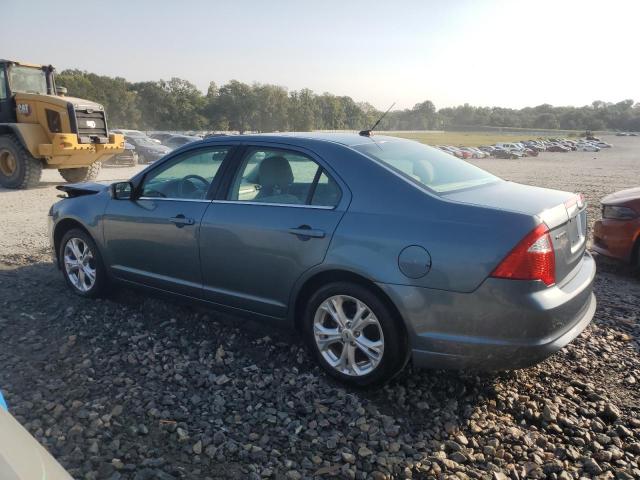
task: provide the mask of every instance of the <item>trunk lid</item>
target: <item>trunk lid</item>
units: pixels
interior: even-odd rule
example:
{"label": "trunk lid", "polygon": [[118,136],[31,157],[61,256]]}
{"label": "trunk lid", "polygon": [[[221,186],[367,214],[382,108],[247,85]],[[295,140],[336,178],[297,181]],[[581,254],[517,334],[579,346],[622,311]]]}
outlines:
{"label": "trunk lid", "polygon": [[536,217],[548,226],[555,253],[556,275],[556,283],[562,283],[579,263],[586,248],[586,235],[587,229],[586,206],[581,197],[573,193],[524,185],[506,181],[501,181],[473,188],[442,194],[443,198],[454,201],[495,209],[521,213]]}

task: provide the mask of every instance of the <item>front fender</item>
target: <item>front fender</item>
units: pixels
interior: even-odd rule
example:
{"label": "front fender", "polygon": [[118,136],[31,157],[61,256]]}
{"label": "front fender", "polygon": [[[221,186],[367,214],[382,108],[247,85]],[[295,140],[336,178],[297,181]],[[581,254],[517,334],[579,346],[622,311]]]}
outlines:
{"label": "front fender", "polygon": [[88,232],[96,243],[99,249],[104,250],[104,239],[102,223],[102,219],[110,198],[110,196],[107,189],[95,195],[86,195],[70,198],[63,199],[52,206],[50,213],[50,238],[51,246],[54,252],[55,260],[59,262],[58,255],[58,242],[67,230],[78,226]]}

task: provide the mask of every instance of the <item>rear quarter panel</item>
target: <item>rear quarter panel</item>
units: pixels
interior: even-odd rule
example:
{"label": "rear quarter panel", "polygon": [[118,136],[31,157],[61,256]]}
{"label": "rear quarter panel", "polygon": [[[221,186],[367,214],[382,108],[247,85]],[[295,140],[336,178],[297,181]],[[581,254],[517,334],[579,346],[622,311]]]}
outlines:
{"label": "rear quarter panel", "polygon": [[[352,191],[352,202],[335,233],[324,263],[323,267],[345,269],[358,273],[377,282],[418,286],[463,292],[470,292],[476,289],[506,255],[536,224],[535,218],[529,215],[458,203],[428,193],[356,152],[327,149],[318,153],[325,158],[333,158],[333,165]],[[416,279],[407,278],[399,269],[398,256],[403,249],[411,245],[423,246],[431,255],[431,269],[424,277]],[[335,155],[345,156],[342,160],[336,160]]]}

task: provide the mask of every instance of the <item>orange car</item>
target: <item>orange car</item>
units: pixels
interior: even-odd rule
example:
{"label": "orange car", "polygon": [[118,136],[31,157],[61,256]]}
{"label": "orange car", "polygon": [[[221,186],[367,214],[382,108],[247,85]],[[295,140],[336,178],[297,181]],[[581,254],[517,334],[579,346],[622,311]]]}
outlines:
{"label": "orange car", "polygon": [[625,261],[640,269],[640,187],[620,191],[609,195],[601,199],[602,211],[602,219],[595,222],[593,249],[600,254]]}

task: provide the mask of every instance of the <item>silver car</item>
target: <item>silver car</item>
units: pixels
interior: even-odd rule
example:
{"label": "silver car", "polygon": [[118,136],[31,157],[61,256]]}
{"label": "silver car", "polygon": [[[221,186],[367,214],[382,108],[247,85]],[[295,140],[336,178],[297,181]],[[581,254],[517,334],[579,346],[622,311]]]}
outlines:
{"label": "silver car", "polygon": [[586,209],[582,195],[510,183],[438,150],[416,142],[383,136],[314,133],[217,137],[187,144],[127,181],[111,185],[85,184],[58,186],[69,196],[52,206],[50,213],[51,239],[56,260],[71,290],[85,297],[99,296],[113,282],[143,287],[253,318],[275,319],[301,331],[319,365],[336,378],[358,385],[381,383],[395,376],[411,359],[418,367],[503,369],[524,367],[539,362],[575,338],[590,323],[597,305],[592,290],[596,264],[585,249]]}

